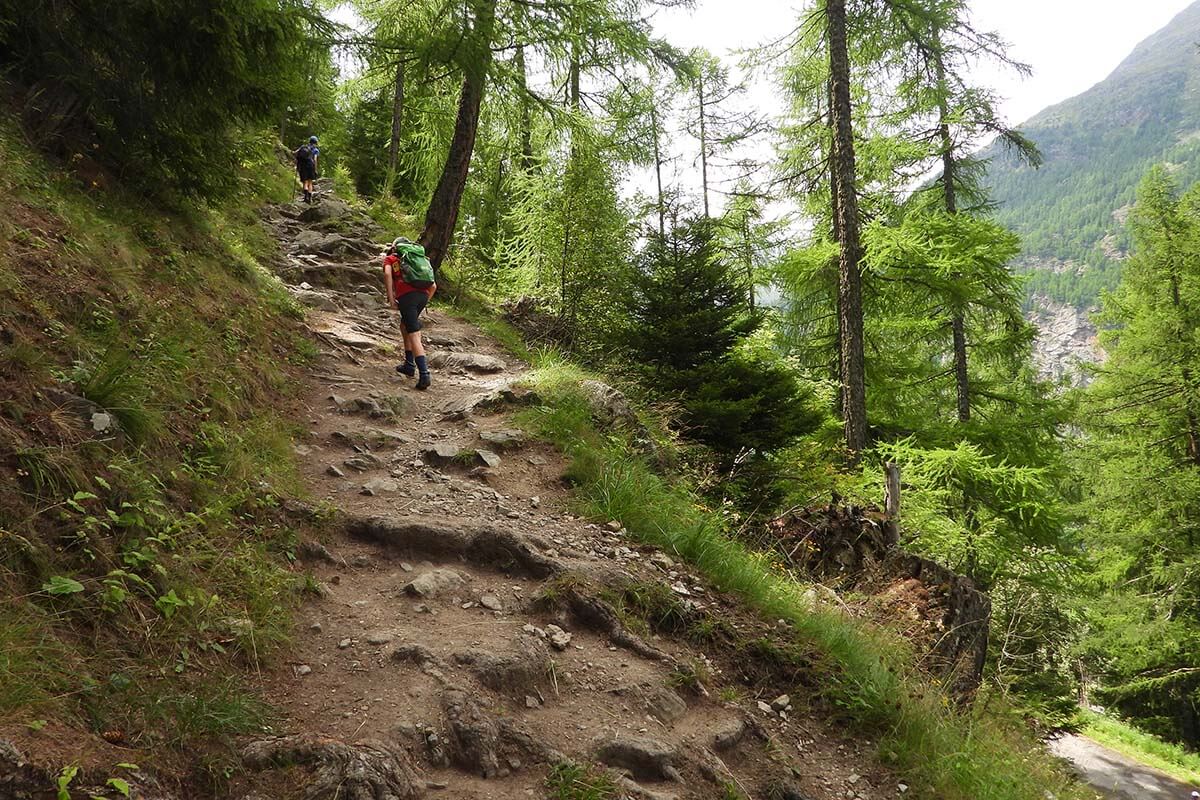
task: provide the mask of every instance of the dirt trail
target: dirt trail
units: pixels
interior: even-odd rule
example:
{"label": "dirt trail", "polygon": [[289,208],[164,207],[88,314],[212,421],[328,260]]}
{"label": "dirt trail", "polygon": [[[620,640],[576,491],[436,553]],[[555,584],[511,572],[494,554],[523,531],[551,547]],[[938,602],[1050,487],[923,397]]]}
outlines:
{"label": "dirt trail", "polygon": [[[769,638],[771,629],[668,556],[634,543],[618,525],[598,525],[571,515],[561,455],[515,430],[509,416],[525,392],[515,384],[527,368],[476,328],[434,307],[425,317],[434,384],[426,393],[395,372],[398,329],[383,300],[370,224],[334,199],[313,208],[297,205],[271,209],[267,222],[281,240],[280,272],[304,304],[322,352],[304,385],[306,436],[296,443],[308,489],[318,506],[292,509],[301,523],[317,514],[336,534],[305,543],[301,552],[324,594],[303,606],[293,661],[265,678],[265,691],[288,717],[277,738],[247,746],[248,761],[263,768],[246,796],[284,796],[283,786],[335,787],[339,797],[527,798],[548,796],[544,781],[554,763],[606,764],[628,798],[888,798],[908,790],[875,761],[870,742],[853,739],[825,721],[803,688],[751,663],[720,641],[697,647],[685,639],[628,629],[609,603],[620,588],[656,586],[696,614],[712,613],[736,635]],[[705,679],[698,691],[684,676],[697,672]]]}
{"label": "dirt trail", "polygon": [[1069,762],[1083,780],[1115,800],[1187,800],[1196,788],[1176,780],[1168,775],[1138,762],[1118,752],[1103,746],[1085,736],[1066,734],[1049,742],[1050,751]]}

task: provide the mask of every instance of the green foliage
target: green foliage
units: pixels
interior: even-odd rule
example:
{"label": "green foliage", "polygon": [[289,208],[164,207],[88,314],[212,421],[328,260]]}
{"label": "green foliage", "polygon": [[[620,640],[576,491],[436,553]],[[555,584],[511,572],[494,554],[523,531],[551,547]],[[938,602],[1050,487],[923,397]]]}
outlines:
{"label": "green foliage", "polygon": [[8,24],[0,28],[0,47],[5,65],[27,86],[26,105],[40,139],[67,155],[84,152],[133,180],[147,193],[175,192],[202,197],[226,196],[237,187],[241,163],[251,150],[242,134],[246,127],[276,121],[289,103],[300,106],[304,85],[292,78],[297,60],[304,58],[311,31],[328,27],[307,0],[231,0],[194,7],[161,0],[139,0],[113,15],[104,5],[84,4],[57,7],[6,0],[0,7],[0,15]]}
{"label": "green foliage", "polygon": [[1117,290],[1104,298],[1104,345],[1110,360],[1096,368],[1096,380],[1082,400],[1089,438],[1080,454],[1082,485],[1081,511],[1087,514],[1093,585],[1100,595],[1091,605],[1090,630],[1083,649],[1090,667],[1103,679],[1101,697],[1153,733],[1195,744],[1196,721],[1200,719],[1200,670],[1195,645],[1200,629],[1200,598],[1194,578],[1200,565],[1196,542],[1196,506],[1200,498],[1200,390],[1193,377],[1200,368],[1200,354],[1195,335],[1200,316],[1200,188],[1182,195],[1166,169],[1154,168],[1145,176],[1130,220],[1135,246]]}
{"label": "green foliage", "polygon": [[619,790],[616,784],[608,775],[593,768],[584,766],[571,762],[560,762],[553,765],[546,780],[546,788],[552,800],[607,800],[618,796]]}
{"label": "green foliage", "polygon": [[719,455],[721,472],[730,472],[738,461],[753,456],[759,459],[818,426],[820,418],[811,394],[787,365],[769,350],[735,346],[753,331],[759,320],[746,314],[746,287],[740,283],[733,268],[716,254],[712,222],[692,219],[672,229],[664,240],[654,236],[640,257],[628,297],[628,321],[622,333],[626,350],[634,357],[627,369],[661,396],[676,399],[681,408],[680,423],[686,436],[710,446]]}

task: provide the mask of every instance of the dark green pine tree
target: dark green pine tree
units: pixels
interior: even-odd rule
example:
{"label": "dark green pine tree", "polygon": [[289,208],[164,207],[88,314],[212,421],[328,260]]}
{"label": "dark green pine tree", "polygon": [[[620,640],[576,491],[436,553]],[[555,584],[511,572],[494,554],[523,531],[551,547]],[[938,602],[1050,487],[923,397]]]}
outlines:
{"label": "dark green pine tree", "polygon": [[654,236],[644,252],[632,279],[629,314],[631,323],[623,338],[634,357],[633,371],[658,393],[677,399],[682,409],[680,420],[687,436],[712,447],[722,473],[731,473],[738,464],[751,466],[800,435],[813,431],[821,419],[810,391],[779,358],[739,346],[757,327],[761,318],[746,314],[746,288],[739,266],[718,257],[714,222],[697,218],[668,229],[665,237]]}

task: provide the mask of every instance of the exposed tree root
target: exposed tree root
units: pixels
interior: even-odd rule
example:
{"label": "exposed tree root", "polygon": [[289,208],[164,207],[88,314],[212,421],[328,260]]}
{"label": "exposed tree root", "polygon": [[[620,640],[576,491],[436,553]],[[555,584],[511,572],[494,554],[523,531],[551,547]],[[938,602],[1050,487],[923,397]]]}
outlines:
{"label": "exposed tree root", "polygon": [[255,741],[243,750],[244,763],[251,769],[265,770],[299,764],[314,769],[314,778],[304,795],[309,800],[405,800],[419,797],[424,786],[411,766],[408,754],[398,747],[376,741],[370,741],[355,745],[349,745],[337,740],[309,735],[300,735]]}

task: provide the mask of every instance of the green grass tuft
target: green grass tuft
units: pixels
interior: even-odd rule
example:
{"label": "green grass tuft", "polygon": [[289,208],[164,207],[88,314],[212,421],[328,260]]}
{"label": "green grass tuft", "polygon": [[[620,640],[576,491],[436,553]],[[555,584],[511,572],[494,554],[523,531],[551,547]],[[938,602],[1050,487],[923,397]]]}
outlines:
{"label": "green grass tuft", "polygon": [[571,762],[562,762],[552,766],[550,773],[546,781],[546,789],[551,800],[607,800],[618,796],[618,788],[612,779],[600,771]]}

